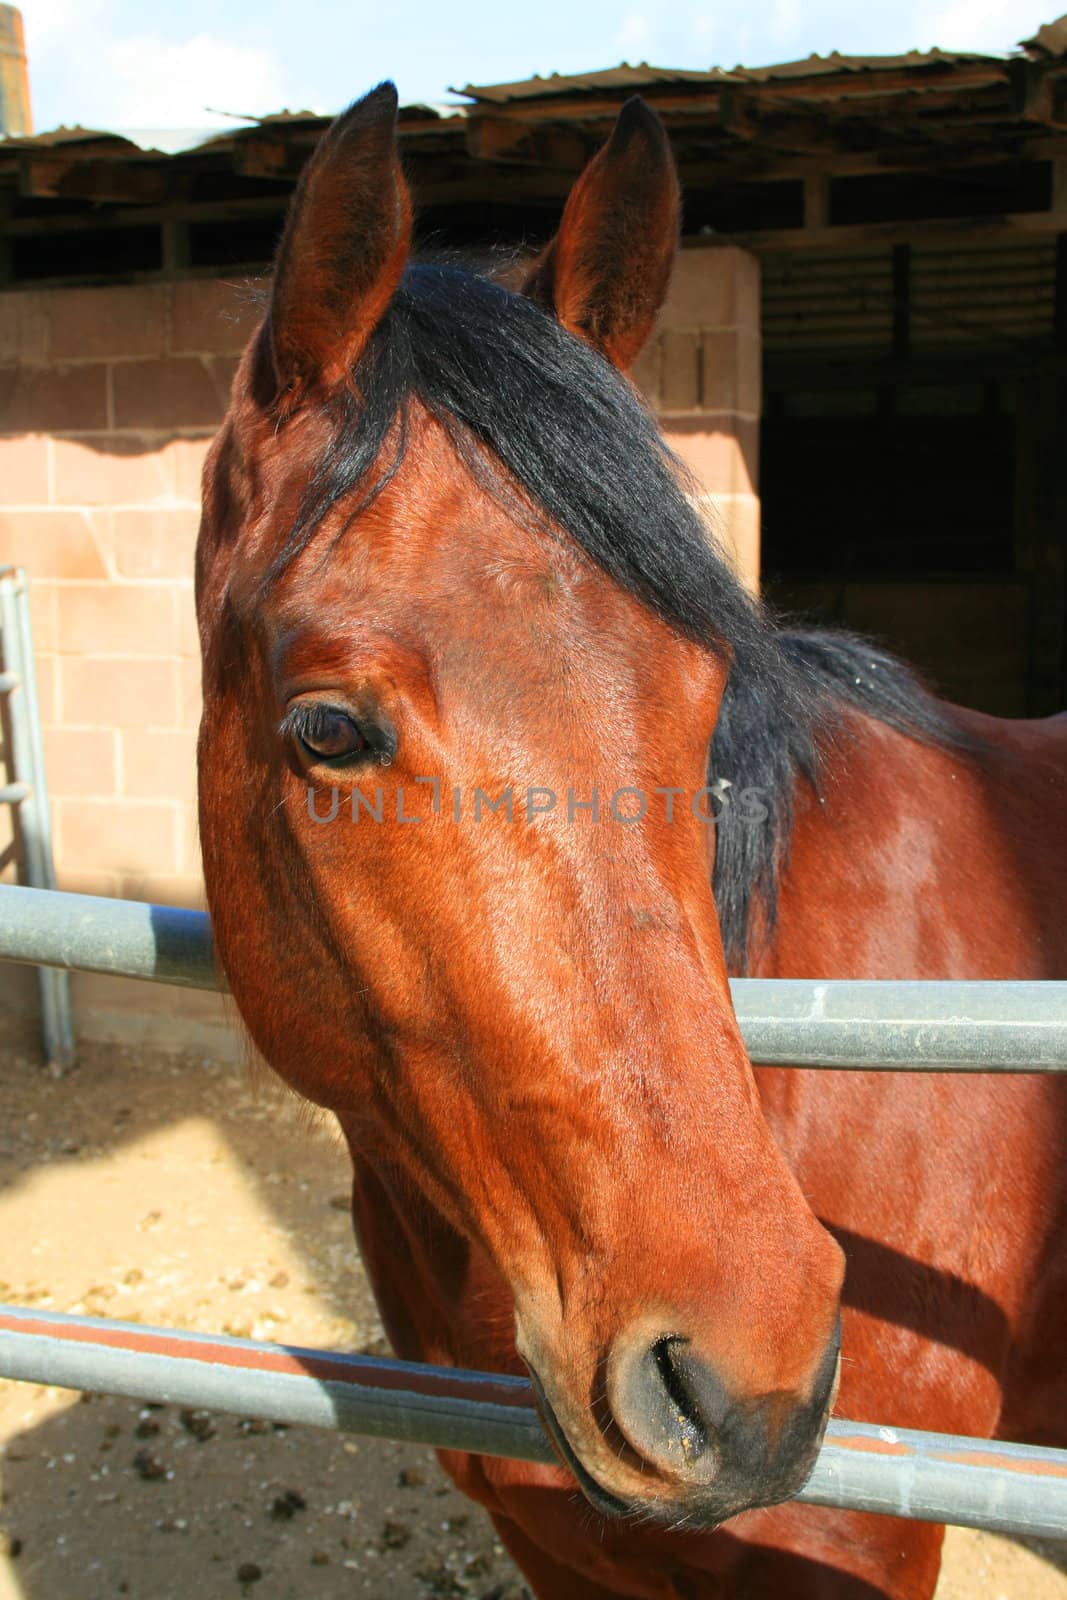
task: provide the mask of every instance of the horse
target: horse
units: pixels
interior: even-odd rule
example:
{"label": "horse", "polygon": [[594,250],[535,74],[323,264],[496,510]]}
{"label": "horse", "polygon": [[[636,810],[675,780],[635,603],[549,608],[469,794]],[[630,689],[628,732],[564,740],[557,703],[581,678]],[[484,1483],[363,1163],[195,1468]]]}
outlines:
{"label": "horse", "polygon": [[729,974],[839,978],[1061,979],[1067,969],[1066,722],[1004,722],[943,703],[891,654],[848,634],[789,628],[749,596],[712,540],[686,480],[628,376],[667,291],[680,231],[680,188],[662,124],[635,98],[572,188],[555,237],[509,281],[444,254],[413,254],[411,201],[397,155],[395,90],[382,84],[333,122],[303,171],[280,241],[266,313],[237,370],[229,412],[206,461],[196,580],[205,698],[198,753],[202,861],[220,961],[253,1044],[292,1089],[336,1116],[352,1156],[354,1226],[392,1347],[408,1359],[530,1375],[559,1464],[537,1465],[443,1451],[445,1469],[488,1514],[541,1600],[746,1596],[930,1600],[944,1530],[928,1524],[789,1503],[810,1470],[829,1416],[1063,1444],[1067,1375],[1060,1349],[1067,1299],[1063,1084],[1050,1078],[752,1070],[730,1002]]}

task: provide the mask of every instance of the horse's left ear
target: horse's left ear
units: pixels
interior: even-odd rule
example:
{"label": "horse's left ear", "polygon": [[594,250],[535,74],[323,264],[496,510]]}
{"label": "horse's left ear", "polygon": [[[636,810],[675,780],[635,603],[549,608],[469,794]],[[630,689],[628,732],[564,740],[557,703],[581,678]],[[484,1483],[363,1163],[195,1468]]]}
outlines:
{"label": "horse's left ear", "polygon": [[299,180],[277,254],[270,312],[270,336],[277,388],[291,408],[312,385],[327,389],[343,381],[386,309],[404,270],[411,244],[411,200],[399,164],[396,134],[397,94],[394,85],[386,81],[351,106],[327,129]]}
{"label": "horse's left ear", "polygon": [[645,343],[668,288],[679,239],[681,205],[679,183],[667,136],[659,117],[637,96],[624,104],[610,139],[584,170],[568,198],[558,232],[535,263],[523,291],[551,311],[567,329],[591,344],[622,370],[628,370]]}

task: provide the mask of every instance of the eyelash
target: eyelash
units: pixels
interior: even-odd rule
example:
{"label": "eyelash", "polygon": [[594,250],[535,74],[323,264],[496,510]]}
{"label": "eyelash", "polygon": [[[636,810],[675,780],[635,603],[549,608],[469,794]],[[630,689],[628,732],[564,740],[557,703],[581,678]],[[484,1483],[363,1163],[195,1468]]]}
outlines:
{"label": "eyelash", "polygon": [[[391,729],[372,722],[357,721],[344,707],[320,703],[301,703],[290,709],[279,726],[279,736],[297,741],[309,759],[324,765],[342,768],[376,761],[383,766],[389,764],[395,752],[395,737]],[[363,747],[334,756],[325,755],[314,748],[313,739],[324,737],[323,721],[328,718],[340,718],[350,724],[355,732],[363,741]]]}

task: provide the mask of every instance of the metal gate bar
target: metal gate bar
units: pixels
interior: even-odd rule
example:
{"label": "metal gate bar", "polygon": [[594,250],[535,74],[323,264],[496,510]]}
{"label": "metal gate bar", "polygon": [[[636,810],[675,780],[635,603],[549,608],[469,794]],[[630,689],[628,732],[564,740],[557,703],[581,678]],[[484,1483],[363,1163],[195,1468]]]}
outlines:
{"label": "metal gate bar", "polygon": [[[554,1459],[525,1380],[190,1334],[15,1307],[0,1307],[0,1376],[362,1432],[444,1447],[544,1462]],[[738,980],[732,989],[747,1048],[756,1063],[928,1070],[1067,1071],[1067,983],[877,983]],[[813,1473],[797,1499],[819,1504],[1054,1538],[1067,1537],[1067,1452],[832,1420]],[[0,958],[127,975],[205,989],[220,988],[207,917],[200,913],[15,887],[0,887]]]}
{"label": "metal gate bar", "polygon": [[[6,764],[11,781],[0,788],[0,801],[14,806],[26,875],[38,893],[55,891],[54,864],[26,575],[20,568],[0,567],[0,642],[3,658],[0,692],[5,698],[10,745]],[[64,1069],[74,1062],[74,1047],[68,974],[43,963],[39,971],[42,1029],[46,1062],[55,1068]]]}
{"label": "metal gate bar", "polygon": [[[16,1379],[263,1418],[536,1462],[558,1460],[534,1408],[531,1386],[525,1379],[268,1344],[0,1305],[0,1372]],[[812,1475],[795,1499],[815,1504],[1050,1538],[1067,1538],[1067,1452],[832,1420]]]}
{"label": "metal gate bar", "polygon": [[[733,979],[732,995],[749,1057],[758,1065],[904,1071],[1067,1072],[1067,983],[833,981]],[[0,959],[114,974],[202,989],[223,987],[214,959],[209,918],[204,913],[99,897],[0,886]]]}

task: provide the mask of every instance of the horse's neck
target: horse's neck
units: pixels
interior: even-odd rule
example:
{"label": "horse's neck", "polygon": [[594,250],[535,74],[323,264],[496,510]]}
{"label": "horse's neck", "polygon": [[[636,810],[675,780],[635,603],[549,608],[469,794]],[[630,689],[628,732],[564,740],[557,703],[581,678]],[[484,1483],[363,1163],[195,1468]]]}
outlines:
{"label": "horse's neck", "polygon": [[1067,796],[1067,738],[1029,732],[1041,726],[980,720],[991,745],[982,754],[966,757],[920,744],[865,718],[830,762],[820,799],[798,783],[795,824],[781,885],[776,930],[753,972],[774,976],[896,978],[1036,978],[1066,975],[1067,938],[1058,923],[1067,888],[1067,855],[1056,818]]}

